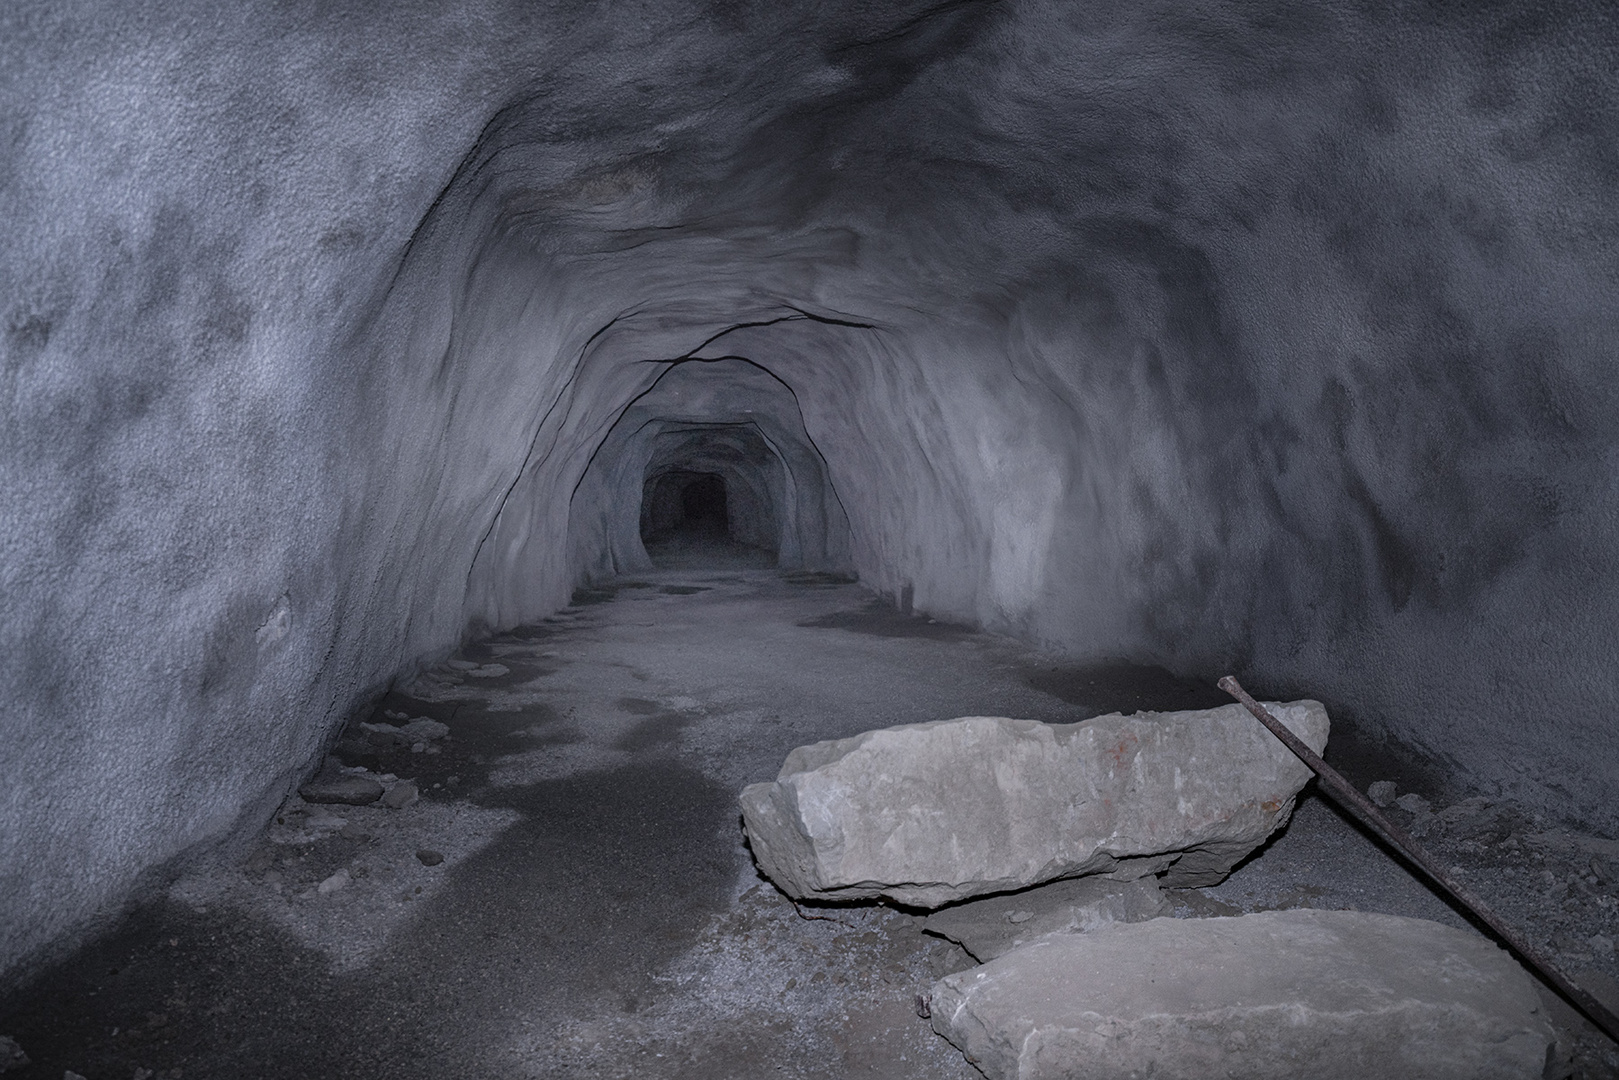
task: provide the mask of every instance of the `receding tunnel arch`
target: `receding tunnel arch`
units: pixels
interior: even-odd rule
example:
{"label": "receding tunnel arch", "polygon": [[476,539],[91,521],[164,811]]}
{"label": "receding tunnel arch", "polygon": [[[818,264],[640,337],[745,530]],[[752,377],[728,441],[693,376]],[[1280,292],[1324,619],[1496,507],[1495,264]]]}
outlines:
{"label": "receding tunnel arch", "polygon": [[[673,506],[659,503],[658,481],[666,475],[710,475],[723,480],[727,513],[726,540],[768,557],[783,569],[849,570],[850,527],[824,459],[807,433],[796,396],[784,382],[758,363],[730,356],[719,360],[694,360],[673,364],[643,393],[626,406],[607,431],[575,489],[569,508],[570,551],[579,581],[651,569],[657,561],[647,547],[667,538],[649,534],[648,524],[668,521]],[[687,547],[680,558],[701,560],[702,552]]]}
{"label": "receding tunnel arch", "polygon": [[720,474],[671,469],[655,473],[650,470],[643,489],[640,534],[644,544],[678,529],[691,528],[707,531],[718,530],[730,534],[730,516],[724,478]]}
{"label": "receding tunnel arch", "polygon": [[[788,488],[785,463],[753,423],[727,424],[690,424],[659,421],[649,426],[651,453],[640,490],[639,537],[646,557],[655,564],[675,561],[683,564],[742,561],[775,564],[783,545],[782,526],[793,521],[781,512]],[[636,498],[636,490],[628,483],[619,495],[625,499]],[[788,551],[795,550],[791,537],[787,540]]]}

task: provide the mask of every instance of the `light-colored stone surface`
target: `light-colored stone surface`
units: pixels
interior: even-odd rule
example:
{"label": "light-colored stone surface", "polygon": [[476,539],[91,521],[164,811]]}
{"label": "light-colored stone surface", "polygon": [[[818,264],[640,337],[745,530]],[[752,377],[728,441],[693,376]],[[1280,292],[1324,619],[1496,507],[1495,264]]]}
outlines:
{"label": "light-colored stone surface", "polygon": [[307,802],[321,804],[367,805],[376,801],[384,794],[384,786],[379,782],[366,776],[348,775],[323,775],[311,780],[300,788],[300,793]]}
{"label": "light-colored stone surface", "polygon": [[1416,919],[1355,912],[1295,910],[1207,920],[1163,919],[1105,927],[1089,934],[1051,936],[935,984],[931,1000],[933,1028],[957,1046],[990,1080],[1120,1080],[1150,1076],[1158,1080],[1298,1080],[1500,1080],[1541,1077],[1552,1035],[1529,976],[1503,951],[1476,934]]}
{"label": "light-colored stone surface", "polygon": [[1127,883],[1095,876],[1061,880],[1019,893],[970,901],[936,911],[925,920],[924,930],[958,943],[973,957],[983,963],[1048,934],[1086,932],[1117,922],[1138,922],[1168,914],[1172,906],[1159,889],[1156,878],[1148,876]]}
{"label": "light-colored stone surface", "polygon": [[[784,891],[798,898],[843,899],[885,898],[927,908],[1069,876],[1110,873],[1123,881],[1163,871],[1166,886],[1212,885],[1289,817],[1295,795],[1312,774],[1237,704],[1211,710],[1103,716],[1069,726],[1000,717],[971,717],[885,729],[797,748],[788,756],[775,782],[748,786],[740,797],[748,836],[759,867]],[[1318,753],[1325,747],[1330,724],[1322,705],[1302,700],[1271,709]]]}

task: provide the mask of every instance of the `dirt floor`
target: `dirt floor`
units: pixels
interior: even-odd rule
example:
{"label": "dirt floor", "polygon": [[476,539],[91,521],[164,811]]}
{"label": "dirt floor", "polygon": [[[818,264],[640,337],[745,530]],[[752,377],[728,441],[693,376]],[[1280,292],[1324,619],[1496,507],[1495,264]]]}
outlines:
{"label": "dirt floor", "polygon": [[[938,976],[972,964],[959,947],[921,933],[916,915],[884,907],[799,908],[758,876],[743,842],[735,796],[744,784],[772,778],[790,748],[883,726],[981,713],[1069,722],[1107,711],[1203,707],[1228,701],[1209,684],[1126,665],[1075,669],[1003,638],[900,614],[849,581],[751,567],[699,570],[674,557],[675,568],[586,590],[558,616],[475,644],[445,664],[402,683],[348,725],[325,779],[375,779],[399,807],[287,804],[242,861],[190,872],[96,943],[0,1002],[0,1028],[34,1060],[18,1077],[159,1080],[211,1078],[608,1077],[668,1078],[845,1077],[968,1080],[979,1075],[918,1016],[918,999]],[[1612,943],[1619,934],[1619,844],[1496,804],[1467,803],[1398,749],[1366,744],[1341,723],[1327,752],[1359,785],[1390,778],[1448,815],[1393,811],[1420,830],[1480,893],[1603,993],[1618,992]],[[1217,888],[1171,893],[1183,918],[1297,906],[1375,909],[1462,925],[1461,917],[1325,802],[1306,795],[1286,832]],[[1616,1050],[1562,1004],[1548,1002],[1563,1029],[1563,1076],[1619,1076]]]}

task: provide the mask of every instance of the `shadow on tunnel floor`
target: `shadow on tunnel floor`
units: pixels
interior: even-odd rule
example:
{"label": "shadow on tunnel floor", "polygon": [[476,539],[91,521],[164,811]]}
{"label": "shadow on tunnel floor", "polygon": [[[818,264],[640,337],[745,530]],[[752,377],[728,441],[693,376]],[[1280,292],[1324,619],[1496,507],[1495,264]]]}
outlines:
{"label": "shadow on tunnel floor", "polygon": [[685,528],[645,539],[645,549],[654,566],[660,570],[731,570],[770,569],[777,566],[777,552],[740,543],[719,531]]}
{"label": "shadow on tunnel floor", "polygon": [[941,641],[962,640],[977,633],[972,627],[935,620],[920,614],[904,614],[887,601],[877,598],[860,608],[835,612],[800,621],[795,625],[812,628],[840,629],[885,638],[920,638]]}

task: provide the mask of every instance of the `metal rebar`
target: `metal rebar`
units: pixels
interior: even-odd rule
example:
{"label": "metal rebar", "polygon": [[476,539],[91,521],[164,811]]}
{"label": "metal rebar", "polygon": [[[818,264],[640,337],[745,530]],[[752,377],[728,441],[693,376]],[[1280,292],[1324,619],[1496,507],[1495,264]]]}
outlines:
{"label": "metal rebar", "polygon": [[1609,1036],[1619,1042],[1619,1016],[1565,975],[1561,970],[1438,864],[1414,838],[1386,818],[1367,797],[1363,795],[1228,675],[1216,684],[1239,702],[1317,775],[1327,793],[1387,839],[1401,853],[1495,933],[1514,952],[1536,969],[1543,978]]}

